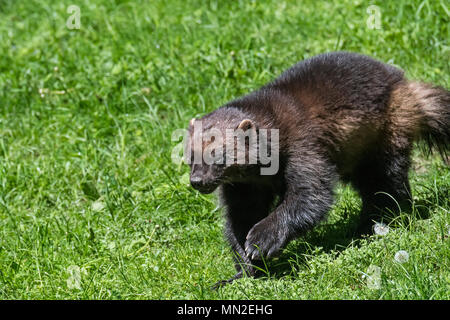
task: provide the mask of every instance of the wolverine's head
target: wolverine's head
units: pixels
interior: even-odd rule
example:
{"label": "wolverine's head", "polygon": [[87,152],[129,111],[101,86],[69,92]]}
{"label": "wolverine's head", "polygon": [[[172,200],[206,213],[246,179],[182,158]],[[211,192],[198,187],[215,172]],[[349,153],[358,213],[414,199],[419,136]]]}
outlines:
{"label": "wolverine's head", "polygon": [[202,193],[211,193],[222,183],[229,182],[240,172],[242,168],[257,163],[255,158],[252,154],[251,150],[255,150],[257,142],[251,139],[255,136],[256,130],[256,125],[251,119],[243,118],[243,114],[235,114],[229,111],[224,113],[212,113],[200,119],[192,119],[189,124],[188,137],[185,151],[186,161],[190,166],[191,170],[190,175],[190,182],[193,187]]}

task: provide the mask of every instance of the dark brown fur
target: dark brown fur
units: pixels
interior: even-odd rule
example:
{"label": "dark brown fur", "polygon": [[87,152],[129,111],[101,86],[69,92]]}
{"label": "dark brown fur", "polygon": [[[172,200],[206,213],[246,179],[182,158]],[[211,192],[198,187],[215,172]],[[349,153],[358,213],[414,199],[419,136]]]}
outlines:
{"label": "dark brown fur", "polygon": [[279,78],[251,94],[231,102],[200,119],[205,127],[237,128],[243,119],[250,119],[257,130],[264,128],[275,128],[280,130],[280,171],[274,176],[260,176],[254,165],[220,165],[216,166],[192,165],[191,180],[195,177],[193,185],[200,191],[212,192],[218,185],[221,198],[226,210],[226,235],[236,256],[237,279],[245,272],[252,276],[256,270],[252,267],[262,257],[272,257],[290,241],[313,227],[325,217],[333,202],[333,188],[339,179],[351,183],[360,193],[363,203],[360,231],[369,231],[371,221],[380,217],[385,211],[396,211],[399,203],[403,210],[408,210],[411,203],[411,193],[408,178],[411,151],[415,140],[424,139],[443,154],[450,148],[450,93],[445,89],[418,82],[411,82],[405,79],[401,70],[368,57],[352,53],[337,52],[317,56],[299,63],[282,74]]}

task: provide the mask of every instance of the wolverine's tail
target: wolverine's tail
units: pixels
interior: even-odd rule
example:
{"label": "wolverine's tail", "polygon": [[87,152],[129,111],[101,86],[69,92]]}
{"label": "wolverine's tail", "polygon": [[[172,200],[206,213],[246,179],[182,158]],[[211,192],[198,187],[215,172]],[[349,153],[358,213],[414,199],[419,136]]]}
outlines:
{"label": "wolverine's tail", "polygon": [[404,82],[394,90],[393,99],[394,107],[396,110],[395,114],[400,125],[408,123],[407,127],[413,130],[410,133],[417,139],[421,139],[425,141],[429,151],[436,149],[445,160],[450,150],[450,92],[444,88],[418,82]]}

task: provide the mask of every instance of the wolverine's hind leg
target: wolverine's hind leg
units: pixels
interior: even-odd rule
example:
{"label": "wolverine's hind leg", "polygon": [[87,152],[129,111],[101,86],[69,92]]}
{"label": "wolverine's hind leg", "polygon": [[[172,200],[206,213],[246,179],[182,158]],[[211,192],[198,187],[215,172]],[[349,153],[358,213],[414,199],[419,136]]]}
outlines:
{"label": "wolverine's hind leg", "polygon": [[410,147],[405,148],[386,148],[368,157],[360,165],[357,171],[353,182],[361,196],[363,204],[360,223],[357,233],[362,234],[371,233],[373,221],[381,221],[401,212],[407,212],[411,210],[412,200],[408,176],[408,172],[410,165]]}

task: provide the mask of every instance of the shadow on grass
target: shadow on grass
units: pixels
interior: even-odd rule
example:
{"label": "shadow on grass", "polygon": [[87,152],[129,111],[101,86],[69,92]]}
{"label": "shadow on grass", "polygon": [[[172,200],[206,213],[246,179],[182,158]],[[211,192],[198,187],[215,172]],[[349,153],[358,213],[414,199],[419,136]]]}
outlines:
{"label": "shadow on grass", "polygon": [[[329,221],[322,224],[304,236],[290,243],[278,258],[265,261],[265,264],[261,263],[258,267],[264,270],[257,273],[257,277],[261,277],[280,278],[284,276],[295,274],[295,270],[308,268],[308,261],[310,257],[318,254],[318,252],[332,254],[337,257],[350,246],[357,247],[361,247],[361,239],[368,239],[369,235],[358,235],[356,232],[359,221],[361,206],[353,201],[351,194],[358,196],[350,191],[350,194],[341,198],[335,209],[334,218]],[[414,221],[428,219],[436,208],[450,208],[450,202],[449,183],[447,179],[435,179],[431,185],[429,180],[428,182],[415,184],[415,195],[412,209],[400,214],[394,214],[389,217],[383,217],[384,223],[388,224],[392,228],[401,228],[408,230],[415,225]]]}
{"label": "shadow on grass", "polygon": [[347,248],[351,244],[358,246],[359,240],[368,236],[360,236],[354,235],[359,221],[341,220],[335,223],[325,224],[320,226],[314,231],[308,234],[303,237],[292,242],[288,246],[278,258],[273,259],[266,261],[265,272],[260,272],[259,277],[265,277],[269,275],[272,278],[280,278],[284,276],[291,275],[297,268],[307,268],[307,264],[308,258],[320,252],[327,253],[333,253],[338,255]]}
{"label": "shadow on grass", "polygon": [[[320,226],[314,231],[297,240],[293,241],[283,252],[278,258],[265,261],[264,271],[258,273],[257,277],[262,277],[279,278],[294,274],[295,270],[308,268],[308,259],[312,256],[321,253],[334,254],[336,258],[351,245],[354,247],[360,247],[362,239],[368,239],[371,235],[361,235],[356,233],[359,219],[359,215],[355,215],[350,218],[340,220],[334,223],[326,223]],[[439,198],[432,194],[426,197],[416,200],[412,212],[394,216],[386,221],[391,227],[396,228],[400,227],[409,230],[414,221],[427,219],[430,218],[433,209],[439,206],[448,206],[448,198],[440,197]]]}

